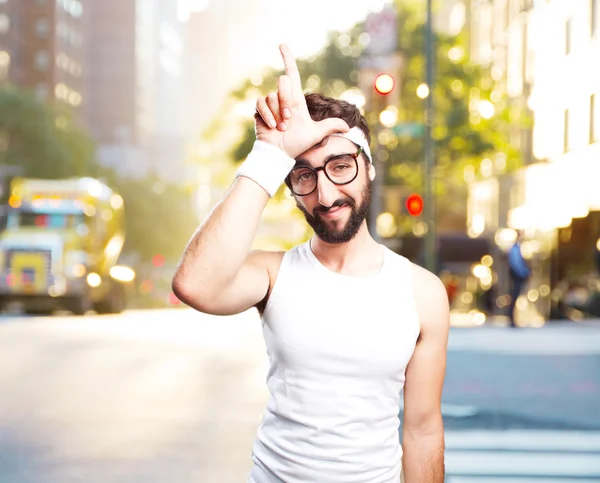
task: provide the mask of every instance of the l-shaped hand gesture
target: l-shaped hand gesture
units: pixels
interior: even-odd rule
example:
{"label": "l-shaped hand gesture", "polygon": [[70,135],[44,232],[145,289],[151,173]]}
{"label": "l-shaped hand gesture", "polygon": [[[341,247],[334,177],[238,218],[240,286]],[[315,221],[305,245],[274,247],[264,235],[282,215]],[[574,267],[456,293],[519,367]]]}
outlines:
{"label": "l-shaped hand gesture", "polygon": [[296,62],[288,46],[282,43],[280,50],[285,67],[286,74],[279,77],[278,82],[278,90],[258,99],[256,104],[255,125],[257,139],[279,147],[290,157],[295,158],[318,143],[327,136],[337,132],[346,132],[350,129],[344,120],[337,118],[331,118],[316,122],[311,119],[302,89],[301,79]]}

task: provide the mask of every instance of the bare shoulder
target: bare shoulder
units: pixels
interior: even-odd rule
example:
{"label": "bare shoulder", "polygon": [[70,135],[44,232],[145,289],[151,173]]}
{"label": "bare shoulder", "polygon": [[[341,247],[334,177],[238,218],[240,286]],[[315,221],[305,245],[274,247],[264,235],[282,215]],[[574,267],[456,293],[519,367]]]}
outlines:
{"label": "bare shoulder", "polygon": [[422,332],[422,336],[429,331],[441,332],[444,333],[448,331],[449,325],[449,304],[446,289],[443,283],[438,276],[426,269],[412,262],[412,273],[414,297],[416,302]]}
{"label": "bare shoulder", "polygon": [[285,251],[252,250],[248,257],[248,262],[253,265],[263,267],[267,269],[270,276],[274,273],[276,275],[278,271],[282,261]]}

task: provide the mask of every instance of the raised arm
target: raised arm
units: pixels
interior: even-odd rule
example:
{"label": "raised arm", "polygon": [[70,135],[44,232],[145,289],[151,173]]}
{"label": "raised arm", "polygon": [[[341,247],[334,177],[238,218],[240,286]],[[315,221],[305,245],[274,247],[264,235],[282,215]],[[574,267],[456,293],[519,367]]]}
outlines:
{"label": "raised arm", "polygon": [[316,123],[310,118],[302,90],[300,78],[295,60],[287,47],[283,44],[280,48],[287,74],[280,77],[278,85],[278,93],[273,93],[257,101],[256,131],[257,139],[252,151],[240,168],[232,186],[195,232],[186,248],[173,278],[172,287],[176,295],[185,303],[203,312],[224,315],[239,313],[259,303],[266,296],[270,283],[269,267],[277,254],[259,251],[250,252],[262,213],[270,196],[275,193],[295,163],[294,158],[322,140],[326,136],[334,132],[347,131],[349,127],[341,119],[330,119]]}
{"label": "raised arm", "polygon": [[404,396],[403,445],[403,474],[405,483],[444,483],[444,434],[441,407],[442,390],[445,376],[447,345],[449,329],[449,311],[447,295],[444,287],[440,280],[431,273],[415,265],[413,271],[415,293],[421,328],[421,332],[415,351],[407,368]]}
{"label": "raised arm", "polygon": [[259,252],[249,253],[257,229],[261,214],[269,198],[268,193],[248,178],[238,177],[231,188],[196,231],[187,246],[174,276],[172,286],[175,293],[182,301],[202,312],[221,315],[227,315],[241,312],[255,305],[266,295],[269,285],[266,254]]}

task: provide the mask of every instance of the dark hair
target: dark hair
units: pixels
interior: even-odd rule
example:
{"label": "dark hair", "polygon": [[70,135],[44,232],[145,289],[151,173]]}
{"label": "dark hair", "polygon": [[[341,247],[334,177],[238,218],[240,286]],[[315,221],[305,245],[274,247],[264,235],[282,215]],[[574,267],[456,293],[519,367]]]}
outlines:
{"label": "dark hair", "polygon": [[311,93],[305,95],[307,105],[310,116],[315,121],[320,121],[330,118],[340,118],[344,120],[350,128],[357,126],[361,129],[370,145],[371,137],[368,125],[364,117],[356,106],[345,101],[328,97],[318,93]]}

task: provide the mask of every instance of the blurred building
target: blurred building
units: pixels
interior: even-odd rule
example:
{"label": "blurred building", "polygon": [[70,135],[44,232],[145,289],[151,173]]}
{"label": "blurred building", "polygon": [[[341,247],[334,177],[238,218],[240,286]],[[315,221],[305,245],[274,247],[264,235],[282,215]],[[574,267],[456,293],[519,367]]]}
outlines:
{"label": "blurred building", "polygon": [[86,90],[91,106],[87,119],[92,134],[99,143],[99,157],[101,162],[116,169],[123,175],[141,177],[153,173],[165,181],[180,182],[189,179],[190,169],[185,164],[185,137],[183,125],[183,25],[177,18],[177,3],[170,0],[104,0],[90,2],[86,25],[86,60],[88,68],[86,79]]}
{"label": "blurred building", "polygon": [[463,30],[467,21],[467,6],[463,0],[439,0],[435,3],[435,7],[433,23],[433,28],[436,32],[440,32],[449,35],[457,35]]}
{"label": "blurred building", "polygon": [[500,0],[471,0],[469,5],[471,52],[472,60],[490,67],[492,76],[510,104],[529,114],[533,122],[531,127],[524,127],[515,119],[510,128],[511,142],[520,147],[525,166],[516,173],[503,176],[499,170],[471,184],[469,207],[469,229],[472,236],[495,236],[499,246],[510,242],[504,239],[505,228],[524,230],[528,242],[523,246],[534,266],[534,273],[523,305],[529,302],[542,317],[547,317],[558,296],[556,288],[566,280],[583,279],[590,274],[593,263],[594,248],[600,236],[600,191],[597,186],[600,175],[600,109],[597,104],[600,93],[600,0],[577,1],[563,0],[536,1]]}
{"label": "blurred building", "polygon": [[170,0],[137,0],[136,45],[137,64],[136,93],[138,100],[138,119],[142,145],[148,148],[151,154],[150,167],[160,178],[174,182],[189,181],[194,169],[185,165],[185,139],[183,109],[184,103],[184,80],[183,76],[184,42],[184,25],[178,18],[177,2]]}
{"label": "blurred building", "polygon": [[264,18],[272,0],[247,0],[243,2],[236,0],[205,1],[203,9],[193,10],[185,27],[185,96],[186,100],[185,115],[187,129],[190,135],[197,135],[208,127],[223,106],[225,100],[231,91],[241,86],[251,70],[256,69],[256,59],[264,56],[265,51],[277,52],[277,46],[272,35],[266,35],[256,31],[256,27]]}
{"label": "blurred building", "polygon": [[229,38],[227,34],[228,26],[225,17],[220,15],[218,11],[208,8],[202,11],[192,12],[185,27],[185,54],[184,69],[186,106],[184,115],[186,127],[190,136],[196,136],[208,126],[210,122],[216,115],[232,85],[232,81],[230,73],[227,42]]}
{"label": "blurred building", "polygon": [[137,119],[136,84],[136,9],[134,0],[104,0],[89,2],[86,18],[86,93],[89,98],[89,108],[87,120],[92,135],[99,144],[125,143],[137,143],[140,137]]}
{"label": "blurred building", "polygon": [[84,3],[78,0],[2,0],[0,4],[0,81],[8,82],[33,91],[43,100],[55,99],[72,108],[79,119],[83,121],[86,102],[84,95],[84,18],[86,13]]}

